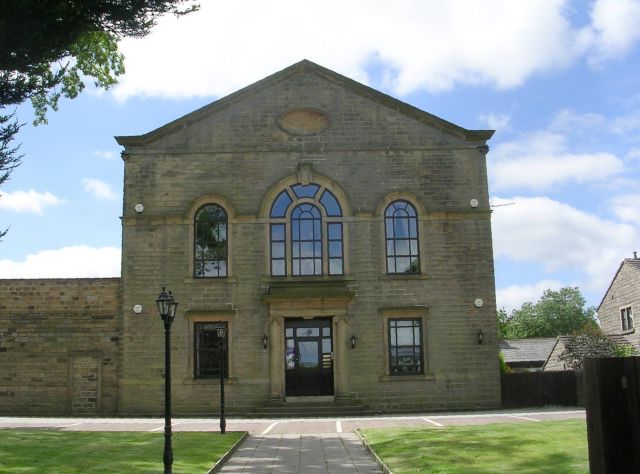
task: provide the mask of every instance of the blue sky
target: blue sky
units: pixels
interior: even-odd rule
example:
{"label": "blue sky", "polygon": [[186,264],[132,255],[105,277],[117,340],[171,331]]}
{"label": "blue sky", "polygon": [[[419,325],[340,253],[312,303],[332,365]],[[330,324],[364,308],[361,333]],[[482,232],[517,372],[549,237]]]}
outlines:
{"label": "blue sky", "polygon": [[[579,285],[590,304],[597,306],[621,260],[640,249],[640,27],[640,0],[598,0],[594,1],[530,0],[385,1],[361,0],[212,2],[203,0],[201,11],[181,19],[163,18],[149,37],[121,42],[128,72],[111,92],[89,90],[73,101],[64,101],[46,126],[25,125],[19,135],[24,162],[0,191],[0,228],[11,227],[0,247],[0,278],[119,276],[121,194],[123,165],[113,136],[145,133],[304,58],[367,84],[422,109],[469,129],[496,129],[488,157],[498,305],[508,309],[539,298],[544,289]],[[30,122],[33,114],[27,103],[16,110],[21,121]]]}

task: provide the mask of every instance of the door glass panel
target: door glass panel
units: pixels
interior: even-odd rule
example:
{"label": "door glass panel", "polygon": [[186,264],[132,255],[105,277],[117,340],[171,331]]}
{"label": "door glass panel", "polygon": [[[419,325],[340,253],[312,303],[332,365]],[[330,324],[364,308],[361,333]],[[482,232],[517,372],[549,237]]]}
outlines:
{"label": "door glass panel", "polygon": [[330,353],[331,353],[331,339],[329,338],[324,338],[322,341],[322,350],[323,354]]}
{"label": "door glass panel", "polygon": [[315,327],[317,328],[297,328],[296,332],[296,336],[299,337],[318,337],[319,335],[319,328]]}
{"label": "door glass panel", "polygon": [[299,357],[298,363],[300,367],[309,368],[317,368],[319,364],[319,360],[318,345],[316,341],[298,341]]}

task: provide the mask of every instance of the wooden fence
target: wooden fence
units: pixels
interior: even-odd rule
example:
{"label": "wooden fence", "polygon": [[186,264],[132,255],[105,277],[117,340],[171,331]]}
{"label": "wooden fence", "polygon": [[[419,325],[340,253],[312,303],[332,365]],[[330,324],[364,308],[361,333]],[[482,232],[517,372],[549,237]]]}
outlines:
{"label": "wooden fence", "polygon": [[501,374],[502,403],[504,408],[518,408],[537,407],[554,405],[561,406],[578,406],[576,374],[574,371],[551,371],[547,372],[532,372]]}

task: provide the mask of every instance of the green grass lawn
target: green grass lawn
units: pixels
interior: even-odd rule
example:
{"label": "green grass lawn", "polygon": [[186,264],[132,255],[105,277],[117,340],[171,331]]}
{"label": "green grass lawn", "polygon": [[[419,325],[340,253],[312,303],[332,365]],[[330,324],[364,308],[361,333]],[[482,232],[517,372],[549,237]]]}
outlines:
{"label": "green grass lawn", "polygon": [[[0,473],[53,473],[57,474],[76,473],[163,473],[163,454],[164,436],[162,432],[155,433],[123,432],[72,432],[48,430],[0,430]],[[178,432],[173,434],[172,440],[174,456],[173,473],[206,473],[232,446],[243,434],[235,432],[227,434],[194,432]]]}
{"label": "green grass lawn", "polygon": [[550,473],[557,474],[589,472],[586,424],[585,420],[569,420],[468,426],[452,426],[441,428],[366,429],[361,431],[368,443],[394,473]]}

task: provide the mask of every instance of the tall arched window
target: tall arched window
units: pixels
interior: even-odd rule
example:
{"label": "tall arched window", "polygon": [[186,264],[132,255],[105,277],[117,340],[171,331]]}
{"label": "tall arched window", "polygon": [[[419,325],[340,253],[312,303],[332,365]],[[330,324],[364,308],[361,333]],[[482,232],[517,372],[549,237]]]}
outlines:
{"label": "tall arched window", "polygon": [[288,186],[278,194],[271,206],[270,219],[271,276],[284,276],[288,275],[299,276],[342,275],[344,271],[342,209],[334,194],[323,186],[315,183],[304,185],[300,183]]}
{"label": "tall arched window", "polygon": [[387,273],[392,274],[416,274],[420,272],[419,251],[419,244],[417,213],[413,205],[406,201],[398,200],[388,205],[385,211],[385,232],[387,267]]}
{"label": "tall arched window", "polygon": [[228,272],[227,263],[227,240],[228,220],[226,211],[220,206],[215,204],[206,204],[196,212],[194,222],[194,275],[196,278],[217,277],[226,277]]}

